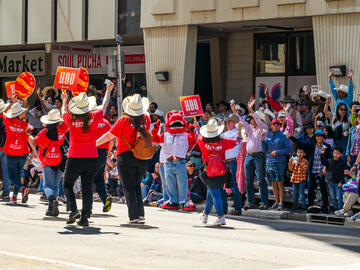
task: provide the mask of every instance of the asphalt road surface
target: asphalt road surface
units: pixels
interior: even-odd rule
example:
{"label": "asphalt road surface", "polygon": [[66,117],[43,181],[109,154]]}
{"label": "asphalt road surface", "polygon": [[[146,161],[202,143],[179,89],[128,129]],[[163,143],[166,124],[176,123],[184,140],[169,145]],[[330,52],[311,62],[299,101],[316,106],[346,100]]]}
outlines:
{"label": "asphalt road surface", "polygon": [[[142,225],[127,225],[127,207],[116,203],[108,214],[102,214],[102,204],[95,203],[89,229],[65,224],[66,215],[64,206],[60,207],[61,213],[58,218],[44,217],[46,205],[39,202],[39,196],[32,195],[27,205],[13,206],[0,202],[0,269],[75,269],[87,269],[91,270],[112,269],[242,269],[360,269],[360,228],[355,228],[287,221],[273,221],[241,217],[235,220],[227,219],[227,227],[201,226],[198,213],[171,212],[156,208],[146,208],[146,223]],[[209,221],[213,221],[215,217],[211,217]]]}

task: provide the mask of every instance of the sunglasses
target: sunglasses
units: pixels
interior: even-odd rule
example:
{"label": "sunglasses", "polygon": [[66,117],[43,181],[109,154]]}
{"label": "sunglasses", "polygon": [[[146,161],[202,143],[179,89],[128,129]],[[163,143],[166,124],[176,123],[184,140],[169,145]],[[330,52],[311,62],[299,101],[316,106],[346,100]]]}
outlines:
{"label": "sunglasses", "polygon": [[343,111],[347,111],[347,108],[341,108],[338,110]]}

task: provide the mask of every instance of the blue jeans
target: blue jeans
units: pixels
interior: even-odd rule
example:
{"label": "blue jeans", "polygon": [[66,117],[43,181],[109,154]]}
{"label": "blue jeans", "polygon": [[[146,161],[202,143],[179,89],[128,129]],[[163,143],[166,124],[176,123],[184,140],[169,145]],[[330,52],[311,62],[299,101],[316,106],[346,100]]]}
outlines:
{"label": "blue jeans", "polygon": [[147,196],[149,189],[150,188],[146,185],[142,185],[141,188],[142,195],[142,199],[145,199],[146,195]]}
{"label": "blue jeans", "polygon": [[96,185],[96,190],[100,198],[105,205],[106,199],[106,197],[109,195],[106,186],[104,176],[104,171],[106,166],[107,156],[107,149],[102,149],[98,148],[97,150],[98,156],[98,163],[97,172],[94,181],[95,187]]}
{"label": "blue jeans", "polygon": [[293,208],[295,211],[298,207],[298,202],[299,196],[300,194],[300,199],[302,203],[302,210],[306,210],[306,205],[305,188],[305,181],[303,181],[299,183],[293,183]]}
{"label": "blue jeans", "polygon": [[192,192],[189,192],[190,198],[193,203],[200,203],[204,201],[204,199],[200,194]]}
{"label": "blue jeans", "polygon": [[59,184],[61,180],[63,172],[59,169],[55,170],[53,169],[49,166],[45,166],[43,169],[44,187],[44,191],[47,198],[49,198],[52,194],[56,198],[58,197],[59,191]]}
{"label": "blue jeans", "polygon": [[3,196],[9,196],[10,190],[10,180],[8,172],[7,157],[3,150],[1,150],[0,153],[1,164],[2,168],[3,186]]}
{"label": "blue jeans", "polygon": [[342,188],[338,186],[338,183],[335,183],[331,181],[329,181],[329,189],[331,194],[332,202],[333,206],[335,210],[343,209],[343,199]]}
{"label": "blue jeans", "polygon": [[265,179],[265,155],[262,153],[257,153],[253,155],[247,154],[244,165],[245,169],[246,186],[247,198],[249,204],[255,204],[255,194],[254,183],[255,173],[259,183],[261,200],[263,204],[268,204],[268,188],[267,183]]}
{"label": "blue jeans", "polygon": [[38,188],[38,192],[42,192],[44,189],[44,180],[42,179],[40,179],[40,182]]}
{"label": "blue jeans", "polygon": [[215,208],[217,215],[221,217],[225,215],[224,214],[222,202],[221,190],[218,188],[209,188],[208,186],[207,191],[207,196],[205,204],[204,214],[208,216],[211,212],[213,205],[215,205]]}
{"label": "blue jeans", "polygon": [[178,203],[183,204],[187,202],[188,189],[187,172],[185,160],[175,160],[171,161],[167,161],[165,164],[165,175],[167,188],[168,190],[169,200],[174,203]]}
{"label": "blue jeans", "polygon": [[59,183],[59,196],[61,197],[65,197],[64,193],[63,184],[63,177],[61,177],[61,179]]}
{"label": "blue jeans", "polygon": [[241,195],[239,191],[238,186],[236,183],[237,162],[236,160],[231,160],[233,161],[226,162],[226,163],[228,166],[232,175],[234,186],[235,187],[231,188],[233,196],[235,212],[236,211],[241,213],[242,205]]}
{"label": "blue jeans", "polygon": [[26,157],[24,156],[7,156],[7,160],[8,170],[9,177],[14,187],[13,195],[14,193],[15,197],[18,193],[21,186],[21,172],[24,166],[26,161]]}
{"label": "blue jeans", "polygon": [[160,204],[167,201],[168,200],[169,200],[168,190],[167,190],[165,174],[165,169],[163,165],[160,165],[159,168],[160,176],[162,183],[162,187],[163,199],[158,202]]}

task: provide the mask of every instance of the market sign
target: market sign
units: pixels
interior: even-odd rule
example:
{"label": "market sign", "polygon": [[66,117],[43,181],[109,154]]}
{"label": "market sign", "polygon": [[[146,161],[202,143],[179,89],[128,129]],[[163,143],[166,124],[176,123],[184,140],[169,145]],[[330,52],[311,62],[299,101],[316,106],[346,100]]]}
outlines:
{"label": "market sign", "polygon": [[203,111],[199,95],[194,95],[190,96],[184,96],[180,97],[180,101],[182,109],[184,113],[185,117],[195,116],[199,116],[203,115]]}
{"label": "market sign", "polygon": [[45,51],[21,51],[19,52],[0,52],[0,77],[13,77],[11,76],[17,77],[20,73],[25,72],[29,72],[36,76],[46,75],[45,60]]}

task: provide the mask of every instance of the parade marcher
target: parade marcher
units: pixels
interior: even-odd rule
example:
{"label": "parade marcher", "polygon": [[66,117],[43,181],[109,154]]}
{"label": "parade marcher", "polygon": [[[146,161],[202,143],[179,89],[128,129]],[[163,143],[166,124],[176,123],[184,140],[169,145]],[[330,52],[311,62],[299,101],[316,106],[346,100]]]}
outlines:
{"label": "parade marcher", "polygon": [[[92,184],[96,174],[97,164],[98,158],[96,146],[96,139],[98,124],[103,119],[103,111],[99,109],[94,112],[89,111],[96,105],[96,97],[88,97],[83,91],[77,96],[72,98],[69,103],[67,102],[68,96],[64,93],[62,94],[63,106],[63,116],[64,122],[69,126],[70,144],[63,182],[65,195],[67,199],[67,203],[71,211],[66,224],[72,224],[79,218],[78,226],[88,226],[88,219],[91,215],[92,203]],[[77,208],[75,195],[73,190],[74,184],[80,175],[81,179],[83,208],[80,214]],[[69,112],[65,112],[68,108]]]}
{"label": "parade marcher", "polygon": [[45,116],[41,117],[41,121],[45,126],[34,139],[31,137],[32,140],[34,140],[36,145],[39,145],[39,157],[42,162],[44,185],[44,192],[49,202],[46,214],[48,216],[59,216],[58,202],[57,200],[59,193],[59,186],[65,167],[65,154],[62,145],[63,144],[68,127],[64,122],[58,109],[53,109]]}
{"label": "parade marcher", "polygon": [[10,180],[7,167],[7,160],[6,155],[4,151],[4,147],[6,140],[6,128],[4,123],[3,114],[4,111],[6,107],[6,105],[2,99],[0,99],[0,155],[2,172],[3,190],[2,194],[0,197],[0,201],[7,202],[11,201],[10,200],[10,195],[9,197],[10,191]]}
{"label": "parade marcher", "polygon": [[137,141],[137,136],[141,136],[145,138],[149,137],[148,131],[150,128],[150,118],[146,113],[149,107],[149,102],[147,98],[141,98],[141,95],[136,94],[135,95],[124,98],[122,105],[124,113],[125,113],[107,133],[97,140],[97,145],[101,145],[115,138],[116,136],[117,158],[117,164],[119,173],[127,204],[130,223],[136,223],[145,220],[145,215],[141,189],[141,182],[146,172],[146,167],[147,161],[135,158],[130,147],[134,147]]}

